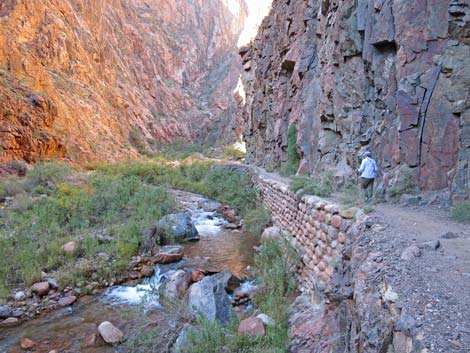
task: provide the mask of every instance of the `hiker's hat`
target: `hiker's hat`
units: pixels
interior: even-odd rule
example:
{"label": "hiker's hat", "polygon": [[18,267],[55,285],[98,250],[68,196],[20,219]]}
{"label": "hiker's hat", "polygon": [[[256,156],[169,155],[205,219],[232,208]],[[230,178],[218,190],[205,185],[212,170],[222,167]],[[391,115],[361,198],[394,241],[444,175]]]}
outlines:
{"label": "hiker's hat", "polygon": [[371,156],[371,152],[369,151],[364,151],[362,154],[362,156]]}

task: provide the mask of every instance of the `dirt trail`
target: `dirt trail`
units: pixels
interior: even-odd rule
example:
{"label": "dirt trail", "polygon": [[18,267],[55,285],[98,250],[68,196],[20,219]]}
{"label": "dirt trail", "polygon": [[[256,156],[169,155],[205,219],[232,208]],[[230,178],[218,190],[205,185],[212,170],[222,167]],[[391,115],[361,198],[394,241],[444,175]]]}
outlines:
{"label": "dirt trail", "polygon": [[[376,211],[371,216],[371,221],[381,226],[370,229],[371,239],[379,245],[387,263],[386,280],[399,295],[399,305],[416,320],[415,332],[423,337],[423,342],[429,352],[470,352],[470,225],[457,223],[449,219],[448,212],[439,209],[402,207],[398,205],[383,204],[375,206]],[[420,250],[420,254],[409,259],[402,258],[403,252],[411,246],[417,246]],[[436,250],[435,247],[437,240],[441,244]]]}

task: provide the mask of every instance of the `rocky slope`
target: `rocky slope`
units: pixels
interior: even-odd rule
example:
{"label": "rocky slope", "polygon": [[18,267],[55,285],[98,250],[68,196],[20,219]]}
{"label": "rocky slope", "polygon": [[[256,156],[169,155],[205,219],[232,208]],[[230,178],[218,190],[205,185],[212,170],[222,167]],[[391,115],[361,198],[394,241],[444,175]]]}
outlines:
{"label": "rocky slope", "polygon": [[358,152],[369,148],[378,160],[382,171],[383,188],[397,182],[397,176],[409,169],[424,190],[451,189],[456,200],[468,198],[470,193],[470,96],[470,6],[466,0],[435,1],[373,0],[297,0],[285,1],[275,0],[270,15],[265,19],[256,39],[250,45],[240,50],[244,65],[244,84],[247,97],[244,110],[245,130],[249,162],[273,169],[286,160],[287,128],[290,123],[296,123],[298,128],[297,150],[301,156],[300,173],[316,173],[332,169],[339,184],[351,179],[358,165]]}
{"label": "rocky slope", "polygon": [[[49,154],[62,155],[65,145],[70,157],[78,162],[96,159],[107,160],[133,156],[158,143],[202,138],[214,141],[219,138],[233,139],[240,132],[235,113],[238,102],[232,95],[238,80],[240,65],[236,50],[236,44],[246,16],[245,0],[176,0],[133,0],[129,1],[109,0],[94,2],[85,0],[73,1],[8,0],[0,2],[0,68],[18,79],[33,92],[37,92],[55,107],[53,111],[43,112],[45,118],[32,114],[30,125],[37,125],[39,120],[45,121],[39,128],[48,129],[61,139],[60,148],[48,145]],[[29,145],[45,144],[34,139],[22,145],[27,138],[16,139],[15,145],[5,141],[2,136],[3,151],[0,156],[0,162],[23,157],[12,150],[29,150]],[[17,131],[21,126],[19,113],[5,120],[3,112],[1,123]],[[2,95],[0,105],[6,111],[19,111],[6,95]]]}
{"label": "rocky slope", "polygon": [[31,163],[43,158],[61,158],[65,156],[66,151],[65,147],[60,138],[53,134],[52,127],[57,116],[57,107],[47,98],[30,90],[22,85],[19,81],[4,71],[0,71],[0,102],[2,102],[2,107],[0,110],[0,162],[10,159],[23,160]]}

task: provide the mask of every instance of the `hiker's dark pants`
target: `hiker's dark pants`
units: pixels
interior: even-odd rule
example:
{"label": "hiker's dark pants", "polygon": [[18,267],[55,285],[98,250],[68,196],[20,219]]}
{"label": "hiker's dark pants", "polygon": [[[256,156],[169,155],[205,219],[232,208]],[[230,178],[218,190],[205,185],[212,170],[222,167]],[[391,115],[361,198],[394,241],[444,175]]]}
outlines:
{"label": "hiker's dark pants", "polygon": [[373,178],[365,178],[361,177],[360,179],[360,183],[363,190],[364,190],[365,198],[368,199],[372,198],[373,194],[373,190],[374,180]]}

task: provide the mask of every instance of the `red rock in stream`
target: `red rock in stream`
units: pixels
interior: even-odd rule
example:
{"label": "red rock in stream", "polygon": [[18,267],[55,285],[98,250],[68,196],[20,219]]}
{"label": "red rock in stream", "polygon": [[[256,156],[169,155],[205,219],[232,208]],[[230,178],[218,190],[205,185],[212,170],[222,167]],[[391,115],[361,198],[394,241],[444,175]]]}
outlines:
{"label": "red rock in stream", "polygon": [[28,338],[25,337],[20,339],[20,345],[22,349],[27,350],[28,350],[35,347],[38,344],[32,340]]}
{"label": "red rock in stream", "polygon": [[165,246],[161,247],[158,253],[157,253],[155,261],[158,263],[164,264],[169,263],[176,262],[182,259],[183,257],[183,247],[180,245],[172,245],[168,246]]}
{"label": "red rock in stream", "polygon": [[143,277],[151,277],[154,273],[155,271],[153,267],[146,265],[144,265],[141,269],[140,271],[140,275]]}

